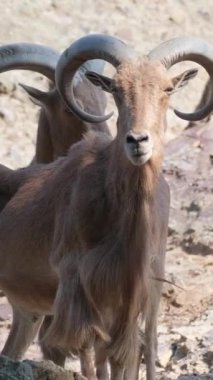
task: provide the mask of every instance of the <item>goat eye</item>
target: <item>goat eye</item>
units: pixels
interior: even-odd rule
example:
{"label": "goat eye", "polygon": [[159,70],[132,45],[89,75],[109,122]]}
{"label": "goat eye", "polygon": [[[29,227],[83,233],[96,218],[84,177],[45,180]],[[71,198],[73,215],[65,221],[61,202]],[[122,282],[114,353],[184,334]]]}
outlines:
{"label": "goat eye", "polygon": [[116,93],[117,91],[116,87],[112,85],[110,88],[112,93]]}
{"label": "goat eye", "polygon": [[169,95],[172,94],[173,90],[174,90],[174,88],[170,86],[171,87],[167,87],[164,91]]}

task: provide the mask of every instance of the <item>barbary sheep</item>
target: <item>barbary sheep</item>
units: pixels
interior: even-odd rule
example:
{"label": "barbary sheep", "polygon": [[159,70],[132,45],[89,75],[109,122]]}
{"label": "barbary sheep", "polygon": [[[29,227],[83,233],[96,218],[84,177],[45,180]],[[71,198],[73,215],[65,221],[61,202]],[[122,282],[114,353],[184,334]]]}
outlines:
{"label": "barbary sheep", "polygon": [[[108,126],[103,122],[96,124],[92,124],[85,122],[77,117],[73,112],[66,107],[61,99],[59,94],[54,85],[55,77],[55,70],[60,54],[48,47],[41,45],[30,43],[17,43],[1,46],[0,49],[0,72],[19,69],[35,71],[47,77],[51,82],[51,89],[46,92],[37,89],[23,84],[21,85],[27,92],[34,103],[42,108],[39,117],[36,141],[36,148],[33,162],[42,163],[47,163],[61,156],[66,155],[70,146],[81,139],[84,133],[89,129],[98,129],[105,132],[109,132]],[[105,62],[102,60],[93,60],[86,63],[79,68],[74,80],[74,90],[77,101],[85,107],[88,111],[100,114],[104,112],[106,105],[106,95],[99,89],[94,87],[86,78],[84,74],[86,70],[93,70],[99,73],[103,71]],[[0,165],[0,176],[1,180],[0,193],[0,211],[4,208],[7,203],[16,192],[20,184],[17,180],[17,173],[12,174],[12,170]],[[65,357],[59,350],[48,349],[41,338],[41,346],[44,358],[53,360],[57,364],[64,365]],[[42,336],[51,318],[47,316],[40,331],[40,335]]]}

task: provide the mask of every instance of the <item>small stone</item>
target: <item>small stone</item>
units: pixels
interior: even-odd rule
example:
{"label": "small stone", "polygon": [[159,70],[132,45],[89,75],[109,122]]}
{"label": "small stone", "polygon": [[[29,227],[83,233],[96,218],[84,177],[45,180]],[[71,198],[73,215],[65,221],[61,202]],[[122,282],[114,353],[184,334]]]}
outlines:
{"label": "small stone", "polygon": [[180,344],[180,345],[175,343],[171,346],[173,346],[174,357],[173,358],[177,361],[178,361],[186,357],[189,352],[189,349],[187,345],[185,344]]}
{"label": "small stone", "polygon": [[208,368],[212,368],[213,364],[213,351],[206,351],[208,352],[204,353],[203,357],[203,361],[210,367]]}
{"label": "small stone", "polygon": [[158,348],[158,365],[161,367],[166,368],[169,362],[172,355],[172,353],[171,349],[168,344],[160,344]]}
{"label": "small stone", "polygon": [[187,363],[185,363],[180,366],[181,370],[187,370],[188,366],[187,367]]}

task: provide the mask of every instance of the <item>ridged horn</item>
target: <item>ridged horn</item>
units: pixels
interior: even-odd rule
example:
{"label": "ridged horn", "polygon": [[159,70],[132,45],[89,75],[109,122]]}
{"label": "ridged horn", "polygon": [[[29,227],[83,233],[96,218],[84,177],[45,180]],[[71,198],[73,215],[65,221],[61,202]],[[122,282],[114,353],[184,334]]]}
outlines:
{"label": "ridged horn", "polygon": [[92,115],[82,110],[78,105],[75,100],[73,92],[73,79],[76,72],[83,63],[92,59],[100,59],[110,63],[116,68],[122,63],[126,61],[130,61],[135,58],[135,53],[123,42],[115,37],[99,34],[95,34],[80,38],[67,49],[62,53],[58,62],[56,69],[56,75],[55,80],[56,86],[62,98],[66,104],[76,116],[88,122],[96,123],[105,121],[111,117],[112,113],[100,116]]}
{"label": "ridged horn", "polygon": [[55,80],[55,70],[60,54],[54,50],[48,47],[42,45],[29,43],[17,43],[5,45],[0,47],[0,73],[11,70],[20,69],[34,71],[44,75],[49,79],[53,81]]}
{"label": "ridged horn", "polygon": [[204,118],[213,111],[213,45],[201,39],[193,37],[181,37],[172,39],[161,44],[151,51],[148,56],[150,60],[160,60],[165,66],[168,69],[176,63],[188,60],[193,61],[201,65],[208,73],[210,77],[211,84],[212,90],[211,95],[207,104],[205,104],[203,108],[192,113],[183,113],[177,110],[174,111],[179,117],[185,120],[191,121],[195,121],[200,120]]}

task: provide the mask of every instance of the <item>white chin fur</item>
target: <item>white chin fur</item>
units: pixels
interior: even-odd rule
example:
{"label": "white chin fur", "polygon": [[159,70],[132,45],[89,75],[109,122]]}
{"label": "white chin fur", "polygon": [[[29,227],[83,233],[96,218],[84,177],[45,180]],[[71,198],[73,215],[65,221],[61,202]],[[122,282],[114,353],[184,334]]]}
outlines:
{"label": "white chin fur", "polygon": [[128,157],[132,164],[136,166],[141,166],[145,164],[151,157],[152,155],[152,149],[151,151],[143,155],[137,156],[132,155],[129,153],[128,152]]}

